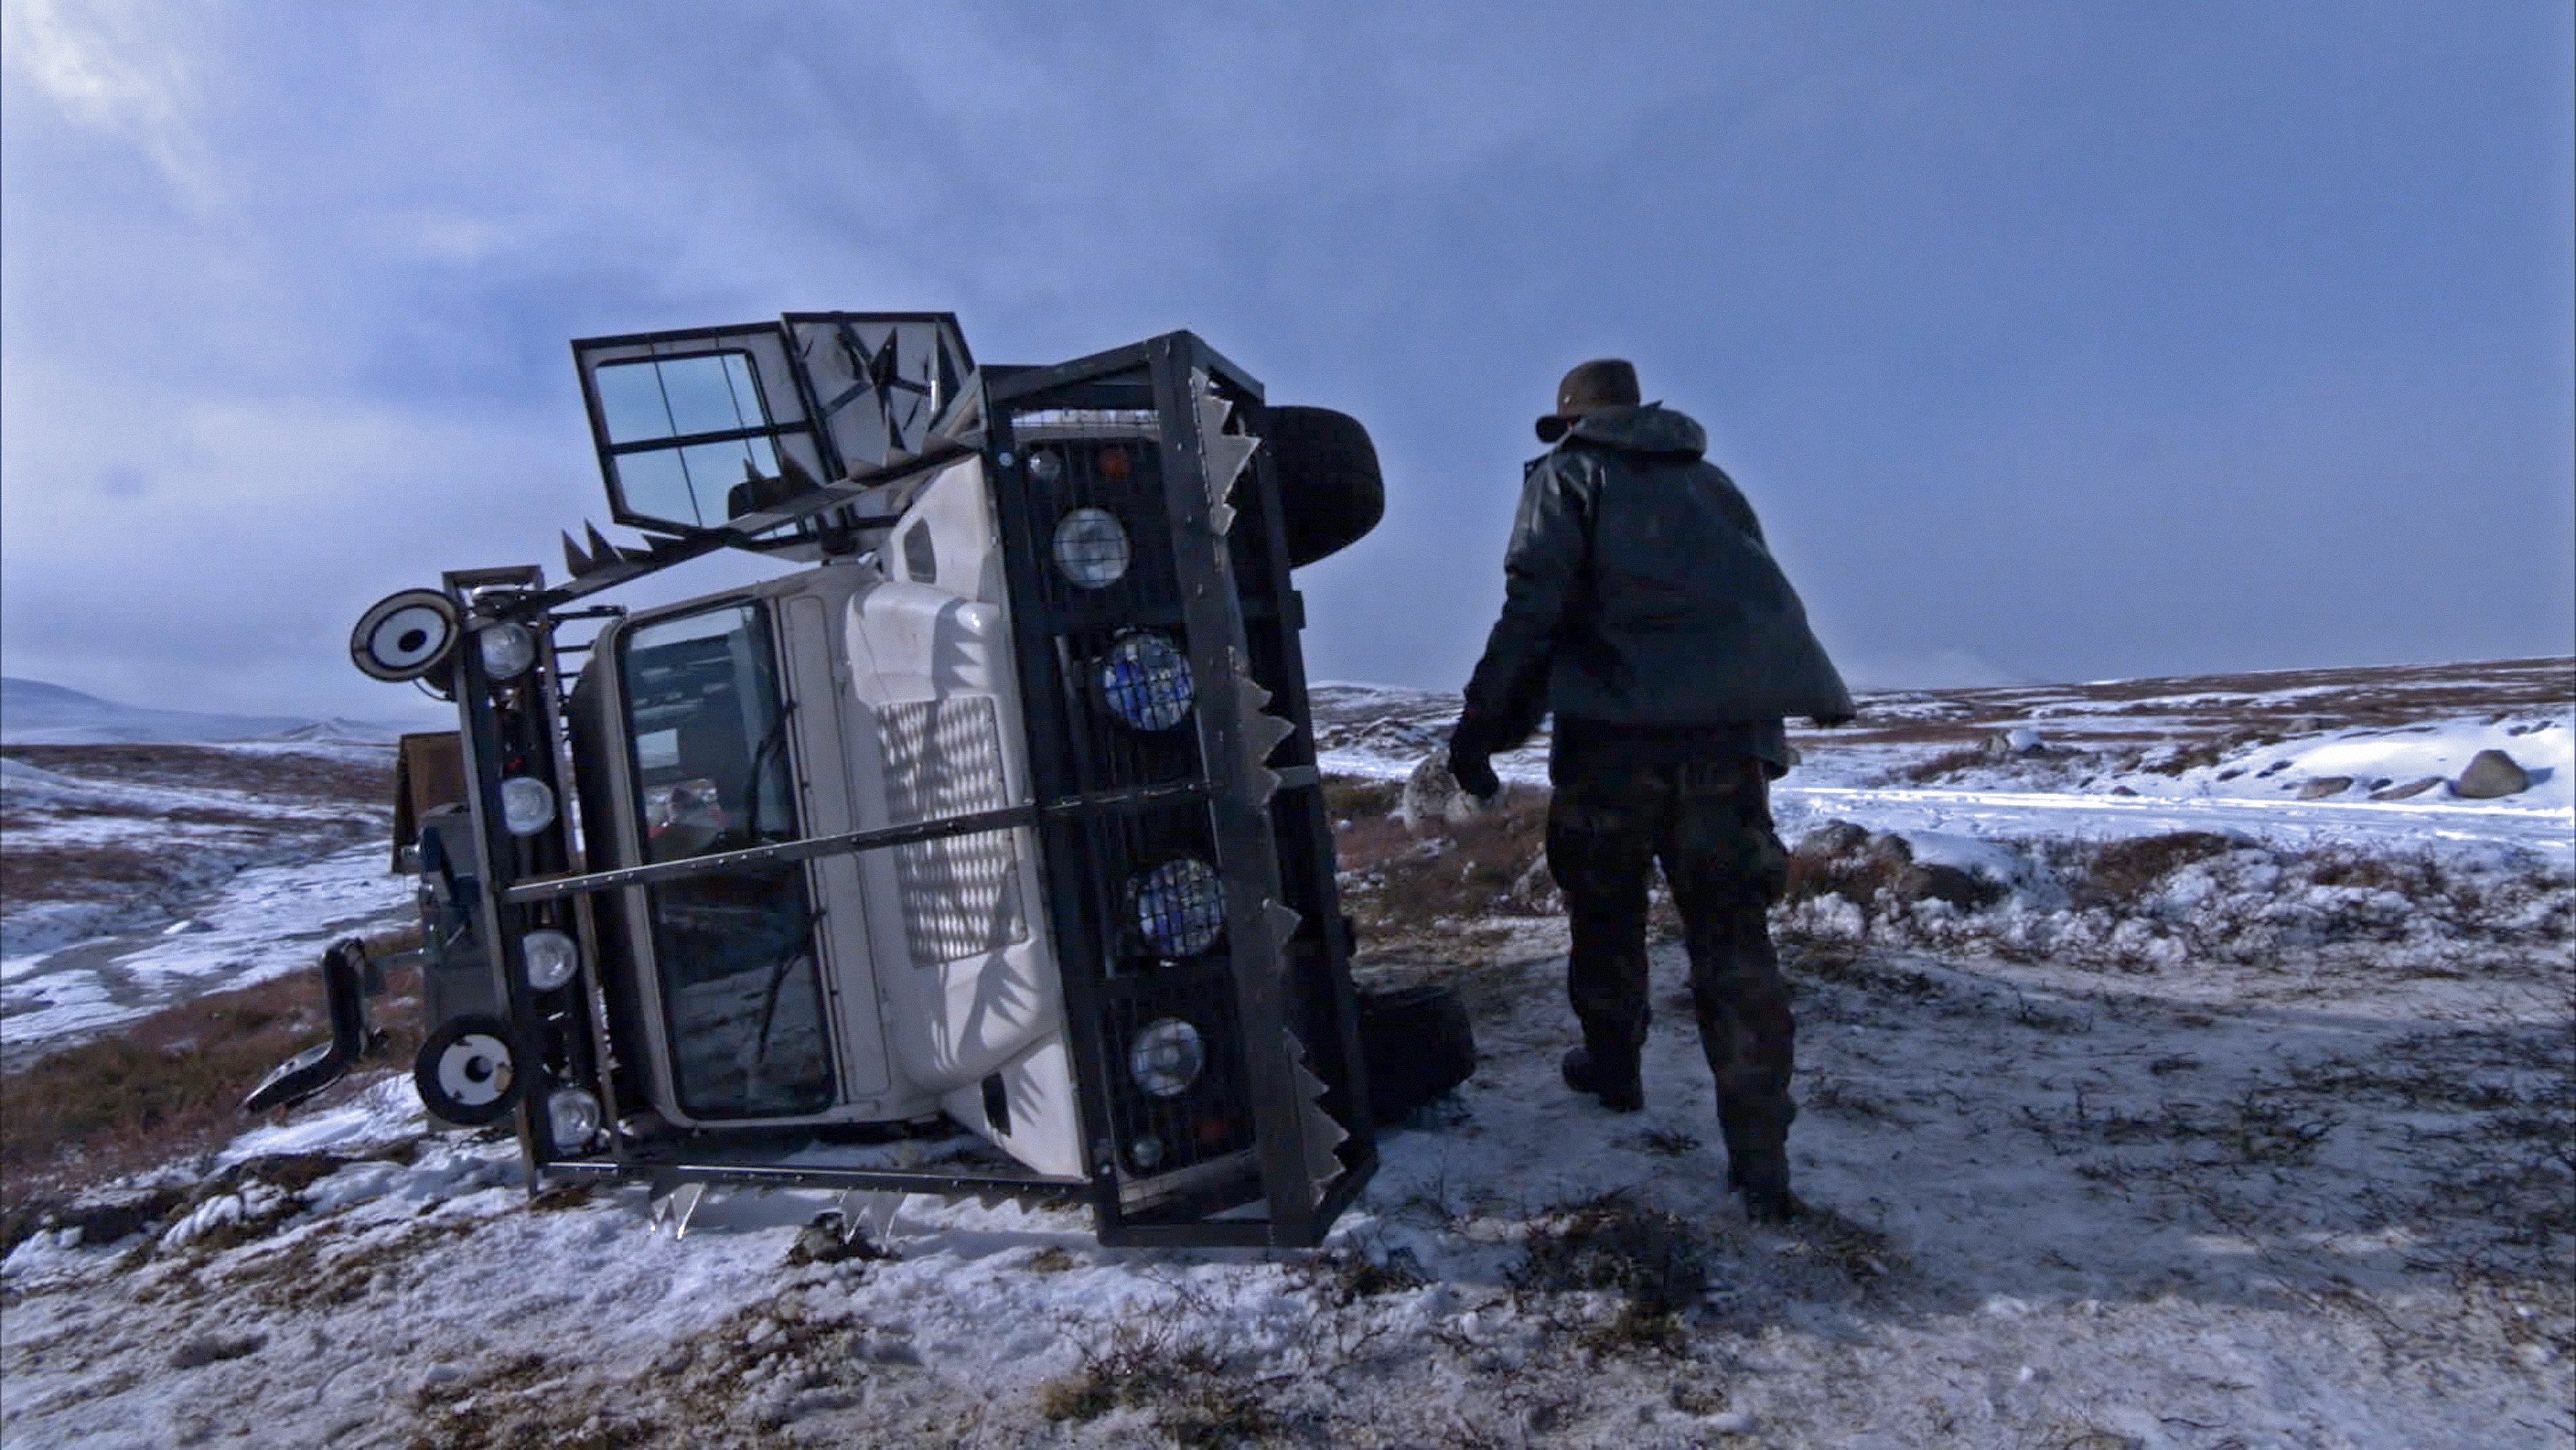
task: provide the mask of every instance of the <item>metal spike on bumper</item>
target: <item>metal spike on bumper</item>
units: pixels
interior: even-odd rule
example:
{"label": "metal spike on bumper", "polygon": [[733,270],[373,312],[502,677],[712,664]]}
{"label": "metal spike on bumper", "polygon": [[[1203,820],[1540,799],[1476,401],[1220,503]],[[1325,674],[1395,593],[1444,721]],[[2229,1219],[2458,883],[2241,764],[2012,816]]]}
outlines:
{"label": "metal spike on bumper", "polygon": [[1262,908],[1262,925],[1269,939],[1269,945],[1274,953],[1281,953],[1304,919],[1301,913],[1273,899],[1265,899]]}
{"label": "metal spike on bumper", "polygon": [[1244,776],[1255,802],[1266,809],[1282,782],[1279,774],[1267,768],[1266,760],[1295,729],[1294,722],[1265,712],[1262,707],[1271,701],[1272,693],[1250,678],[1245,658],[1238,652],[1229,652],[1229,661],[1244,746]]}
{"label": "metal spike on bumper", "polygon": [[586,522],[585,526],[588,540],[588,555],[594,568],[608,563],[628,561],[632,556],[626,551],[613,544],[603,536],[595,526]]}
{"label": "metal spike on bumper", "polygon": [[1256,764],[1263,763],[1296,728],[1293,722],[1283,717],[1267,713],[1263,708],[1272,700],[1272,693],[1243,673],[1241,657],[1236,656],[1236,688],[1249,758]]}
{"label": "metal spike on bumper", "polygon": [[648,1221],[655,1229],[668,1225],[675,1240],[684,1238],[692,1219],[708,1192],[708,1184],[701,1182],[682,1182],[652,1196],[648,1211]]}
{"label": "metal spike on bumper", "polygon": [[863,1236],[870,1243],[881,1246],[889,1242],[893,1222],[903,1203],[906,1194],[892,1191],[851,1189],[841,1193],[838,1204],[844,1238]]}
{"label": "metal spike on bumper", "polygon": [[1305,1165],[1313,1194],[1319,1200],[1343,1170],[1335,1150],[1350,1135],[1320,1104],[1329,1088],[1308,1066],[1304,1046],[1292,1031],[1283,1030],[1286,1050],[1292,1066],[1300,1104],[1300,1132],[1305,1154]]}
{"label": "metal spike on bumper", "polygon": [[1226,500],[1261,439],[1250,435],[1225,433],[1224,426],[1232,415],[1233,405],[1215,394],[1205,372],[1193,373],[1192,385],[1209,498],[1209,527],[1219,537],[1228,533],[1237,513]]}

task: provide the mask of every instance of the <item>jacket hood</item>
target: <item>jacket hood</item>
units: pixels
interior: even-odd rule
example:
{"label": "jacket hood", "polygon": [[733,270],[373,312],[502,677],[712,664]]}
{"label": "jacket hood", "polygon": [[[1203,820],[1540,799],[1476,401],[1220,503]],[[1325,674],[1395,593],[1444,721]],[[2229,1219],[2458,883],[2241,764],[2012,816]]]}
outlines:
{"label": "jacket hood", "polygon": [[1588,415],[1574,420],[1565,435],[1565,442],[1578,441],[1631,452],[1699,458],[1705,454],[1707,440],[1703,427],[1687,415],[1654,402],[1642,406]]}

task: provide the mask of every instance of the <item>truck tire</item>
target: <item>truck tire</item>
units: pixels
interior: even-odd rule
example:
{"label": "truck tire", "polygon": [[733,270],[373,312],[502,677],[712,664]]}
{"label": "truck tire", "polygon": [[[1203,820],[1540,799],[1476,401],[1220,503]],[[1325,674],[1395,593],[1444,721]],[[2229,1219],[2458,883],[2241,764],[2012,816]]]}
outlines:
{"label": "truck tire", "polygon": [[1365,427],[1349,415],[1325,408],[1277,405],[1268,408],[1262,438],[1272,457],[1290,565],[1297,568],[1332,555],[1368,534],[1384,516],[1384,487],[1376,452]]}
{"label": "truck tire", "polygon": [[449,1019],[429,1034],[415,1058],[414,1081],[425,1108],[434,1119],[462,1127],[480,1127],[497,1121],[511,1112],[525,1091],[533,1059],[505,1019],[494,1015],[470,1013]]}
{"label": "truck tire", "polygon": [[1359,993],[1360,1037],[1368,1076],[1372,1115],[1380,1126],[1399,1123],[1425,1104],[1465,1082],[1475,1070],[1476,1054],[1471,1025],[1462,999],[1451,986],[1426,984]]}

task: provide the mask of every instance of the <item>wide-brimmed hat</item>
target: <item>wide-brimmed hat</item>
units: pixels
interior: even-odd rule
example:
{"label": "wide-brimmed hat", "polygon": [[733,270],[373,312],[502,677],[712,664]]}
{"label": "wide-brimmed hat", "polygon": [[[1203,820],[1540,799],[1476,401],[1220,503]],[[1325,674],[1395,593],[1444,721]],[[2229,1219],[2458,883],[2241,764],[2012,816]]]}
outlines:
{"label": "wide-brimmed hat", "polygon": [[1568,372],[1560,383],[1555,411],[1536,420],[1537,438],[1552,445],[1562,437],[1577,418],[1640,406],[1641,394],[1635,368],[1628,360],[1614,358],[1585,361]]}

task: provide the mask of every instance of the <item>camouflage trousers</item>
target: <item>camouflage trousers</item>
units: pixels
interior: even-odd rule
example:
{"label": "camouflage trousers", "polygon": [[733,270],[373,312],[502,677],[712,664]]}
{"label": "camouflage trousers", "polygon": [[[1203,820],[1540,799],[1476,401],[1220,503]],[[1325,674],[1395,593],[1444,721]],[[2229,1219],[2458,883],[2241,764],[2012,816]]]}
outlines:
{"label": "camouflage trousers", "polygon": [[1788,858],[1769,813],[1766,775],[1750,756],[1682,763],[1628,760],[1608,752],[1590,759],[1560,759],[1548,826],[1547,859],[1565,899],[1572,933],[1568,994],[1596,1063],[1634,1063],[1651,1017],[1646,946],[1649,872],[1660,863],[1682,922],[1703,1049],[1715,1078],[1721,1127],[1732,1155],[1781,1147],[1794,1109],[1788,1094],[1794,1059],[1794,1026],[1789,997],[1767,929],[1766,910],[1785,890]]}

